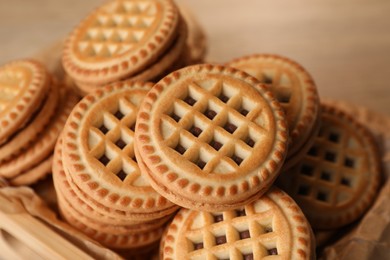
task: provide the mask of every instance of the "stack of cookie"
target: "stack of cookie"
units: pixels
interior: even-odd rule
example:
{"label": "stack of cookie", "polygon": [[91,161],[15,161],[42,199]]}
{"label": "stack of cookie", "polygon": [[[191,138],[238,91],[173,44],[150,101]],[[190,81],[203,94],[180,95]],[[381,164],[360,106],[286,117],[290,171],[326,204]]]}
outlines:
{"label": "stack of cookie", "polygon": [[298,162],[306,153],[314,141],[320,126],[320,103],[319,98],[315,84],[310,74],[300,65],[296,62],[280,55],[262,54],[257,54],[238,58],[226,64],[227,65],[241,70],[255,77],[261,82],[268,86],[282,106],[286,115],[290,137],[288,153],[286,161],[283,166],[284,171],[290,168]]}
{"label": "stack of cookie", "polygon": [[301,207],[315,231],[319,247],[336,235],[344,227],[360,218],[372,204],[379,188],[381,177],[379,151],[373,137],[367,128],[358,122],[350,115],[331,105],[322,105],[321,114],[321,128],[315,139],[314,143],[297,165],[282,173],[277,182],[279,186],[291,195]]}
{"label": "stack of cookie", "polygon": [[58,84],[46,70],[44,66],[36,61],[30,60],[18,60],[0,67],[0,177],[6,178],[11,185],[30,185],[51,172],[51,166],[52,154],[56,140],[72,107],[76,104],[77,98]]}
{"label": "stack of cookie", "polygon": [[184,66],[189,63],[201,61],[205,53],[205,44],[197,45],[201,47],[193,51],[188,48],[188,43],[193,44],[194,39],[198,39],[198,35],[202,36],[196,23],[192,19],[190,15],[186,15],[188,20],[191,24],[192,33],[191,42],[187,41],[188,30],[186,23],[174,2],[170,0],[111,0],[98,8],[76,27],[66,41],[63,52],[63,65],[67,73],[75,83],[79,92],[84,95],[103,85],[120,80],[127,79],[146,81],[152,81],[157,80],[169,72]]}
{"label": "stack of cookie", "polygon": [[360,217],[372,203],[379,185],[380,175],[379,158],[376,145],[369,131],[352,117],[334,107],[320,104],[319,99],[314,82],[308,72],[297,63],[289,59],[276,55],[259,54],[235,59],[227,64],[244,71],[254,76],[262,82],[268,85],[284,109],[288,123],[290,135],[289,151],[277,182],[280,187],[296,200],[313,227],[321,245],[341,228],[351,223]]}
{"label": "stack of cookie", "polygon": [[59,207],[62,215],[69,223],[107,247],[119,250],[131,250],[149,249],[157,244],[163,232],[165,223],[169,220],[178,207],[154,191],[145,178],[137,163],[134,146],[134,131],[138,109],[144,97],[154,84],[150,83],[135,83],[131,81],[126,81],[100,88],[94,92],[86,96],[75,106],[68,119],[56,147],[53,166],[53,178],[58,198]]}
{"label": "stack of cookie", "polygon": [[238,260],[269,259],[273,257],[284,259],[315,259],[315,254],[312,231],[298,205],[284,192],[274,187],[259,199],[242,207],[221,212],[204,212],[186,209],[179,211],[164,235],[161,242],[160,253],[160,259],[233,259]]}
{"label": "stack of cookie", "polygon": [[171,201],[187,209],[181,209],[168,228],[161,242],[160,259],[258,259],[271,255],[285,256],[289,258],[312,259],[315,253],[314,240],[310,226],[297,204],[285,193],[272,186],[280,171],[287,155],[288,135],[287,123],[281,106],[268,87],[249,75],[233,68],[205,64],[187,67],[170,74],[154,85],[140,106],[135,132],[136,156],[138,164],[154,189]]}

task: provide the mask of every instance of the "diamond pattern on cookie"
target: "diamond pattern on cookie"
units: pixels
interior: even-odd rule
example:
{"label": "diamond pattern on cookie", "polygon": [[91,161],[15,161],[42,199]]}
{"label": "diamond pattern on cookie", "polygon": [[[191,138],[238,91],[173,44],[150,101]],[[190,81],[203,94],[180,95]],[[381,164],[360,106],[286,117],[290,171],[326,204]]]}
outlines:
{"label": "diamond pattern on cookie", "polygon": [[[261,107],[250,97],[243,97],[239,91],[220,80],[215,80],[207,89],[201,85],[205,82],[193,82],[189,85],[187,90],[188,94],[184,99],[176,99],[173,104],[174,108],[173,112],[169,115],[165,114],[162,118],[162,122],[164,126],[162,134],[167,145],[195,164],[205,172],[210,173],[230,173],[238,168],[245,159],[250,157],[254,145],[267,135],[269,130],[256,123],[264,121],[265,115],[261,115]],[[225,111],[221,113],[216,117],[212,115],[217,115],[217,111]],[[241,122],[238,126],[233,122]]]}
{"label": "diamond pattern on cookie", "polygon": [[380,176],[380,168],[377,148],[370,133],[350,116],[330,106],[322,106],[321,118],[322,122],[320,130],[315,139],[314,143],[298,164],[280,175],[278,182],[301,206],[314,228],[321,229],[335,228],[345,225],[358,218],[370,204],[377,190]]}
{"label": "diamond pattern on cookie", "polygon": [[291,138],[291,143],[289,147],[289,157],[297,153],[300,149],[311,137],[312,130],[315,126],[315,122],[318,115],[319,107],[319,99],[314,82],[308,72],[296,62],[281,56],[265,54],[258,54],[240,58],[231,61],[228,65],[244,71],[258,79],[261,82],[266,84],[274,94],[276,98],[281,104],[285,112],[289,127]]}
{"label": "diamond pattern on cookie", "polygon": [[90,150],[89,152],[91,156],[96,158],[105,168],[117,176],[121,180],[134,185],[147,185],[140,176],[140,171],[135,160],[134,149],[134,130],[136,117],[138,109],[136,105],[124,97],[118,100],[118,109],[114,112],[104,111],[99,115],[103,117],[103,124],[91,127],[88,142]]}
{"label": "diamond pattern on cookie", "polygon": [[155,62],[157,57],[162,56],[176,39],[180,17],[177,7],[171,0],[112,0],[103,4],[83,20],[69,36],[64,46],[62,61],[64,68],[71,78],[80,86],[100,86],[120,80],[135,75]]}
{"label": "diamond pattern on cookie", "polygon": [[354,196],[353,191],[355,185],[358,185],[357,181],[356,172],[363,171],[361,163],[365,155],[361,148],[350,144],[360,143],[355,136],[348,135],[347,133],[333,130],[323,126],[320,131],[320,135],[317,139],[316,143],[309,151],[304,161],[298,165],[299,173],[297,182],[302,184],[297,187],[296,194],[300,196],[306,196],[323,203],[327,203],[334,206],[340,205],[351,199]]}
{"label": "diamond pattern on cookie", "polygon": [[232,210],[211,213],[186,209],[180,210],[168,228],[162,239],[160,250],[161,260],[192,259],[261,259],[272,255],[288,259],[310,259],[314,255],[312,243],[314,243],[309,225],[296,203],[283,192],[275,188],[271,188],[263,197],[243,207]]}
{"label": "diamond pattern on cookie", "polygon": [[117,1],[104,11],[98,14],[91,23],[92,24],[80,37],[81,39],[78,43],[78,51],[80,55],[86,57],[101,58],[114,57],[119,56],[135,48],[138,44],[142,45],[148,35],[148,30],[154,27],[156,22],[158,22],[158,3],[153,1]]}
{"label": "diamond pattern on cookie", "polygon": [[[187,254],[190,259],[206,259],[212,257],[216,257],[220,259],[233,259],[248,258],[255,255],[262,257],[269,255],[277,255],[277,236],[275,232],[279,233],[276,227],[276,231],[272,225],[274,216],[271,209],[261,212],[256,212],[252,203],[244,208],[233,211],[229,211],[218,213],[211,213],[203,212],[195,217],[204,219],[202,227],[209,226],[209,229],[196,228],[194,229],[189,228],[185,236],[189,242]],[[235,248],[243,247],[243,250],[226,250],[226,243]],[[244,218],[239,218],[243,216],[247,216]],[[194,219],[195,223],[198,220]]]}
{"label": "diamond pattern on cookie", "polygon": [[146,175],[153,188],[168,199],[181,206],[213,211],[218,210],[214,207],[233,208],[245,204],[245,200],[253,197],[258,191],[265,192],[265,187],[271,183],[286,154],[285,146],[287,139],[284,116],[281,108],[265,85],[261,85],[256,79],[240,71],[230,68],[205,64],[187,67],[172,73],[156,84],[148,94],[141,106],[137,118],[135,141],[138,149],[137,160],[142,161],[146,168]]}
{"label": "diamond pattern on cookie", "polygon": [[89,205],[100,212],[108,212],[124,219],[129,212],[134,216],[142,215],[144,219],[151,216],[168,214],[177,208],[154,191],[143,175],[135,158],[134,139],[135,122],[139,106],[153,83],[137,82],[129,80],[109,85],[97,90],[83,98],[73,110],[64,129],[64,140],[63,159],[67,174],[68,181],[77,195],[90,201]]}

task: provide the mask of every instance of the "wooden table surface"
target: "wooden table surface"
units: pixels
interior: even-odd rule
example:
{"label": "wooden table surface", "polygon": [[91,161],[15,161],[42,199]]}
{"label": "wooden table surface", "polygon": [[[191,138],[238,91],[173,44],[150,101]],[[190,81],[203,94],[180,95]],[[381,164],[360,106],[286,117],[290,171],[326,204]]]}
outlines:
{"label": "wooden table surface", "polygon": [[[258,53],[275,53],[284,55],[298,61],[311,73],[317,84],[321,96],[341,99],[362,105],[390,116],[390,1],[386,0],[335,0],[321,1],[299,0],[295,1],[285,0],[264,1],[258,0],[177,0],[190,7],[209,35],[209,60],[221,62],[247,54]],[[64,38],[71,29],[91,10],[104,0],[16,0],[10,1],[0,0],[0,65],[13,59],[31,56]]]}

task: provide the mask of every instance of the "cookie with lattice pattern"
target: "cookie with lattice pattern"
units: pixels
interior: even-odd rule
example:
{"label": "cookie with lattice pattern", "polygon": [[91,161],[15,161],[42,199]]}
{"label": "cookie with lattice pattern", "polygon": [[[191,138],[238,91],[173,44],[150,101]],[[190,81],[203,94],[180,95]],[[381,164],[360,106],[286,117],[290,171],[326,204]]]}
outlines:
{"label": "cookie with lattice pattern", "polygon": [[68,181],[68,177],[69,173],[67,173],[62,161],[62,138],[60,137],[56,145],[55,149],[53,166],[52,170],[53,174],[53,181],[58,194],[60,191],[66,199],[70,203],[76,208],[82,211],[84,215],[88,216],[89,219],[92,219],[98,222],[103,226],[112,225],[128,227],[134,230],[134,225],[138,225],[138,229],[142,230],[149,229],[158,226],[160,226],[170,219],[170,215],[158,218],[160,214],[132,214],[132,212],[118,211],[104,206],[95,201],[84,192],[77,187],[72,180]]}
{"label": "cookie with lattice pattern", "polygon": [[316,119],[319,115],[319,110],[320,106],[319,99],[315,84],[310,74],[300,65],[296,62],[284,57],[278,55],[262,54],[257,54],[236,59],[228,63],[228,65],[244,71],[255,77],[260,81],[268,85],[282,106],[286,114],[291,140],[289,147],[288,157],[296,152],[309,140],[313,140],[310,135],[315,124]]}
{"label": "cookie with lattice pattern", "polygon": [[75,81],[91,85],[102,85],[117,80],[126,78],[139,72],[154,62],[158,56],[166,51],[176,36],[179,20],[179,13],[175,4],[170,0],[114,0],[105,3],[94,11],[78,25],[68,38],[64,47],[62,60],[65,70]]}
{"label": "cookie with lattice pattern", "polygon": [[335,107],[323,105],[321,115],[321,127],[313,145],[301,161],[295,166],[286,172],[282,172],[277,183],[296,200],[315,229],[333,229],[346,225],[359,218],[371,205],[378,190],[381,175],[380,164],[380,159],[377,146],[371,133],[362,125],[355,120],[353,116],[339,110]]}
{"label": "cookie with lattice pattern", "polygon": [[254,78],[245,73],[232,68],[204,64],[192,66],[173,72],[157,83],[147,95],[140,108],[137,119],[135,139],[138,153],[137,160],[143,169],[153,188],[167,198],[180,206],[213,211],[240,206],[254,200],[267,190],[276,177],[286,155],[288,135],[283,110],[266,86],[261,84]]}
{"label": "cookie with lattice pattern", "polygon": [[6,142],[8,138],[12,136],[14,132],[23,127],[36,110],[39,108],[42,101],[46,95],[47,90],[49,86],[49,76],[44,66],[39,62],[32,60],[20,60],[11,62],[0,67],[0,144]]}
{"label": "cookie with lattice pattern", "polygon": [[[153,84],[140,82],[123,81],[101,88],[83,98],[73,110],[67,121],[63,134],[64,147],[63,152],[63,160],[69,177],[68,182],[74,182],[76,186],[88,196],[84,201],[90,201],[88,197],[104,207],[125,213],[129,212],[134,215],[145,216],[149,215],[153,216],[157,213],[162,217],[171,213],[178,207],[153,190],[148,181],[141,173],[134,154],[134,132],[139,105]],[[89,204],[99,210],[98,205]]]}
{"label": "cookie with lattice pattern", "polygon": [[266,259],[270,256],[278,257],[278,259],[314,259],[315,254],[314,250],[315,244],[310,225],[298,206],[285,192],[273,187],[259,199],[234,210],[212,213],[185,209],[181,209],[172,221],[162,239],[160,257],[164,260],[209,259],[229,259],[233,260]]}
{"label": "cookie with lattice pattern", "polygon": [[[134,81],[156,81],[157,78],[160,79],[162,75],[166,75],[165,71],[173,71],[172,67],[179,63],[179,59],[183,57],[182,53],[187,46],[185,45],[188,33],[186,25],[183,20],[179,26],[178,33],[177,37],[169,48],[156,62],[145,68],[140,72],[128,78]],[[77,87],[83,96],[95,90],[100,87],[97,85],[88,85],[81,82],[76,82]],[[182,63],[180,67],[185,66]]]}

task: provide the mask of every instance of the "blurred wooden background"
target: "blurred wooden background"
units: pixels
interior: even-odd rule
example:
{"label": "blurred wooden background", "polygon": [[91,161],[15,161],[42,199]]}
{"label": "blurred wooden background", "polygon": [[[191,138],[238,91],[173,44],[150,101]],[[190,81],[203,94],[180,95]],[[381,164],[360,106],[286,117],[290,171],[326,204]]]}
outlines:
{"label": "blurred wooden background", "polygon": [[[362,105],[390,116],[390,1],[386,0],[335,0],[321,1],[299,0],[294,1],[284,0],[265,1],[257,0],[176,0],[191,8],[205,29],[209,37],[209,60],[221,62],[247,54],[264,52],[282,54],[298,61],[313,75],[322,96],[341,99]],[[64,38],[71,29],[91,10],[104,1],[100,0],[16,0],[10,1],[0,0],[0,65],[13,59],[31,56]]]}

